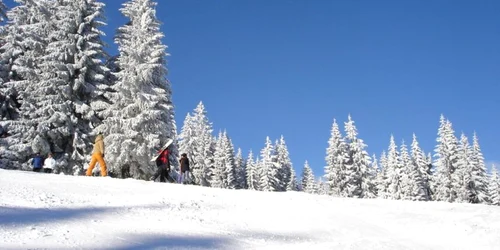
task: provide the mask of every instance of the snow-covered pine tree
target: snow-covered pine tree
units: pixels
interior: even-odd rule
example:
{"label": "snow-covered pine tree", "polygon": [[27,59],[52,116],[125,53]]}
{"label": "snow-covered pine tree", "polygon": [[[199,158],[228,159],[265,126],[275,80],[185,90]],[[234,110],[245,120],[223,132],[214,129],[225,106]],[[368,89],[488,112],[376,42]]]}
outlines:
{"label": "snow-covered pine tree", "polygon": [[329,145],[326,151],[326,159],[325,173],[324,178],[329,187],[329,195],[339,196],[344,193],[346,186],[346,180],[345,176],[346,172],[346,168],[345,164],[348,158],[346,144],[340,130],[338,124],[334,118],[331,130],[331,135],[327,145]]}
{"label": "snow-covered pine tree", "polygon": [[349,114],[348,120],[345,124],[346,142],[348,155],[349,157],[346,166],[346,174],[345,176],[347,184],[344,192],[346,197],[367,198],[372,198],[376,197],[376,187],[374,181],[375,175],[370,166],[372,160],[365,149],[366,145],[363,141],[357,137],[358,133],[354,122]]}
{"label": "snow-covered pine tree", "polygon": [[[0,93],[0,114],[3,121],[1,125],[10,135],[5,138],[0,138],[0,154],[3,168],[18,168],[31,169],[27,162],[33,151],[31,147],[24,138],[36,138],[36,129],[29,125],[30,119],[28,114],[20,115],[21,104],[30,105],[23,97],[32,94],[27,92],[29,86],[36,86],[39,82],[41,71],[39,65],[45,52],[48,35],[52,29],[50,22],[52,16],[50,11],[53,6],[53,2],[41,1],[18,1],[19,5],[11,9],[7,13],[9,20],[2,35],[2,39],[0,67],[1,76]],[[35,89],[36,93],[41,90]],[[46,151],[50,150],[48,145]]]}
{"label": "snow-covered pine tree", "polygon": [[469,182],[468,186],[471,194],[469,198],[469,202],[474,203],[488,203],[488,178],[486,170],[486,167],[479,143],[479,141],[476,133],[474,131],[473,138],[473,142],[471,156],[471,168],[469,172],[471,176],[470,184]]}
{"label": "snow-covered pine tree", "polygon": [[29,86],[39,90],[36,94],[31,93],[23,98],[36,105],[23,105],[22,110],[26,113],[31,114],[30,118],[42,128],[37,128],[38,136],[51,146],[51,152],[60,153],[59,161],[62,166],[61,172],[73,174],[81,174],[84,165],[88,164],[89,156],[92,150],[93,138],[87,135],[92,132],[92,128],[100,124],[100,120],[93,110],[102,110],[109,106],[103,100],[104,90],[107,86],[105,74],[108,72],[101,59],[106,56],[100,36],[104,34],[99,30],[103,23],[103,12],[104,4],[93,0],[61,0],[53,9],[52,25],[56,28],[49,34],[45,55],[40,65],[42,72],[38,86]]}
{"label": "snow-covered pine tree", "polygon": [[247,181],[247,175],[245,161],[243,157],[241,148],[238,148],[237,151],[235,158],[236,176],[236,188],[239,189],[246,189],[247,187],[246,183]]}
{"label": "snow-covered pine tree", "polygon": [[471,195],[470,189],[468,186],[471,181],[471,174],[469,171],[471,170],[472,162],[471,154],[472,148],[467,137],[462,132],[460,139],[458,147],[458,152],[456,168],[453,174],[453,188],[456,193],[456,198],[455,202],[468,202]]}
{"label": "snow-covered pine tree", "polygon": [[181,131],[179,145],[181,151],[187,153],[190,158],[191,165],[190,167],[193,174],[195,184],[205,186],[210,186],[211,178],[213,170],[215,146],[212,134],[213,131],[211,122],[209,122],[204,104],[201,101],[194,110],[192,115],[187,115],[184,121],[184,125]]}
{"label": "snow-covered pine tree", "polygon": [[491,205],[495,205],[500,206],[500,179],[498,173],[498,171],[495,165],[492,166],[492,171],[491,176],[489,180],[488,190],[489,194],[489,200]]}
{"label": "snow-covered pine tree", "polygon": [[431,196],[430,189],[430,185],[429,183],[431,176],[428,159],[426,157],[423,151],[420,147],[417,138],[417,136],[413,133],[413,138],[411,146],[411,152],[412,164],[418,169],[420,174],[423,191],[423,195],[422,200],[430,200]]}
{"label": "snow-covered pine tree", "polygon": [[269,137],[266,137],[266,141],[265,146],[261,151],[261,155],[260,164],[261,172],[259,184],[261,191],[279,191],[278,166],[276,159],[275,149]]}
{"label": "snow-covered pine tree", "polygon": [[306,159],[302,173],[301,188],[301,190],[307,193],[316,193],[316,183],[313,172],[307,160]]}
{"label": "snow-covered pine tree", "polygon": [[[119,171],[123,166],[128,165],[133,178],[144,179],[149,177],[156,168],[150,161],[151,156],[157,154],[155,148],[163,146],[168,139],[176,139],[176,129],[170,84],[166,77],[167,71],[166,66],[167,46],[162,44],[163,35],[160,30],[160,23],[157,18],[155,9],[156,3],[149,0],[132,0],[125,3],[120,10],[129,21],[123,26],[118,29],[115,39],[120,54],[117,60],[120,70],[117,74],[117,81],[111,88],[116,92],[109,96],[113,104],[101,114],[105,120],[103,125],[99,126],[96,130],[105,134],[106,156],[111,171]],[[174,170],[178,165],[178,151],[175,142],[170,148],[170,161]]]}
{"label": "snow-covered pine tree", "polygon": [[246,185],[249,190],[259,190],[258,183],[259,185],[259,176],[257,172],[257,168],[256,164],[254,160],[254,156],[252,150],[250,150],[249,154],[246,161],[246,174],[247,178],[246,181]]}
{"label": "snow-covered pine tree", "polygon": [[380,160],[380,164],[376,179],[377,189],[377,197],[381,198],[385,198],[384,199],[388,197],[387,190],[389,182],[385,179],[387,179],[387,156],[385,150],[384,150],[381,155]]}
{"label": "snow-covered pine tree", "polygon": [[216,188],[226,188],[225,183],[226,178],[225,171],[225,148],[222,131],[219,131],[218,137],[216,139],[215,149],[214,156],[214,163],[211,181],[209,186]]}
{"label": "snow-covered pine tree", "polygon": [[454,202],[456,198],[456,193],[454,189],[453,179],[453,175],[457,167],[458,153],[458,142],[456,137],[455,137],[451,122],[445,119],[443,115],[440,116],[440,126],[438,130],[438,135],[436,148],[434,149],[436,159],[434,164],[436,168],[436,172],[433,176],[432,182],[434,197],[435,201],[443,201]]}
{"label": "snow-covered pine tree", "polygon": [[283,134],[280,138],[280,140],[275,143],[275,147],[276,159],[278,166],[278,191],[286,191],[288,183],[290,183],[290,179],[292,164],[289,154],[287,146]]}
{"label": "snow-covered pine tree", "polygon": [[423,184],[419,169],[413,162],[408,151],[407,146],[403,139],[400,149],[401,155],[401,162],[403,167],[402,176],[402,188],[403,186],[402,195],[402,199],[416,201],[425,199],[424,185]]}
{"label": "snow-covered pine tree", "polygon": [[236,180],[237,182],[236,167],[235,162],[234,147],[226,131],[224,131],[222,137],[223,135],[223,140],[224,164],[224,178],[223,182],[224,184],[224,188],[231,189],[236,189]]}
{"label": "snow-covered pine tree", "polygon": [[297,179],[296,173],[293,167],[292,166],[290,173],[290,180],[288,184],[287,185],[287,190],[285,191],[298,191],[299,189],[299,187]]}
{"label": "snow-covered pine tree", "polygon": [[400,153],[397,148],[393,135],[390,136],[390,142],[387,155],[386,172],[386,176],[387,198],[397,200],[402,199],[403,186],[402,179],[404,169],[403,168]]}
{"label": "snow-covered pine tree", "polygon": [[328,195],[329,191],[329,187],[327,183],[323,180],[323,176],[322,178],[321,176],[315,184],[317,190],[316,191],[317,194],[322,195]]}

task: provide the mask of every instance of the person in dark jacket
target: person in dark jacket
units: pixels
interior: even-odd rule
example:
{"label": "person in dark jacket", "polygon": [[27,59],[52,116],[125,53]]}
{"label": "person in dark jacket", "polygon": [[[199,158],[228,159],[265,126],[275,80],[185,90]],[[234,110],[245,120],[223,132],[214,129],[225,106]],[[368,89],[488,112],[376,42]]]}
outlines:
{"label": "person in dark jacket", "polygon": [[156,160],[157,170],[156,172],[150,180],[154,181],[155,180],[159,177],[160,177],[160,182],[166,182],[166,181],[168,177],[168,172],[170,171],[169,152],[168,148],[160,152],[160,154],[157,158]]}
{"label": "person in dark jacket", "polygon": [[32,160],[33,170],[35,172],[39,172],[41,171],[44,164],[44,159],[40,154],[38,151],[33,158]]}
{"label": "person in dark jacket", "polygon": [[181,159],[179,160],[180,166],[180,173],[178,177],[178,182],[184,184],[182,183],[190,182],[190,178],[189,173],[190,171],[189,160],[186,153],[182,153],[184,154],[181,154]]}

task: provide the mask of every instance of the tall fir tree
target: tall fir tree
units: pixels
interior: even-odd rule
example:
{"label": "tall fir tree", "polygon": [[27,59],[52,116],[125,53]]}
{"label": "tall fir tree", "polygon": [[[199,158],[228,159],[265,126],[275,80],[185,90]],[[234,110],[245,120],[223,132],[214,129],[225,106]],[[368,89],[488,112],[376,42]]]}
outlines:
{"label": "tall fir tree", "polygon": [[245,161],[243,157],[241,148],[238,148],[237,151],[235,158],[236,176],[236,188],[239,189],[246,189],[247,187],[246,182],[247,184],[247,175]]}
{"label": "tall fir tree", "polygon": [[349,157],[347,161],[345,178],[347,183],[345,191],[347,197],[368,198],[372,198],[376,197],[376,187],[374,182],[375,174],[370,166],[371,162],[371,158],[370,157],[365,149],[366,145],[363,140],[357,137],[358,135],[357,129],[349,114],[348,120],[345,124],[346,141],[347,145],[347,150]]}
{"label": "tall fir tree", "polygon": [[179,146],[182,152],[187,153],[190,158],[191,166],[190,166],[194,179],[195,184],[203,186],[210,186],[210,184],[213,172],[215,146],[212,134],[213,131],[212,124],[208,119],[206,110],[203,102],[200,102],[194,110],[192,115],[188,114],[185,119],[183,127],[180,136]]}
{"label": "tall fir tree", "polygon": [[[174,118],[174,108],[172,100],[170,82],[166,79],[167,71],[166,66],[167,46],[162,44],[161,40],[164,36],[160,30],[160,23],[156,16],[156,3],[149,0],[132,0],[124,3],[120,11],[129,20],[126,24],[118,29],[115,39],[120,54],[117,60],[120,70],[117,74],[117,81],[112,87],[114,93],[109,95],[113,104],[101,114],[105,120],[103,124],[96,129],[105,135],[104,142],[107,148],[106,159],[109,163],[111,171],[120,171],[122,167],[129,166],[132,177],[143,179],[148,178],[156,168],[149,160],[151,156],[157,153],[155,148],[163,146],[167,140],[176,138],[176,124]],[[169,159],[174,169],[178,166],[178,151],[175,143],[170,146]]]}
{"label": "tall fir tree", "polygon": [[434,199],[437,201],[441,201],[454,202],[456,198],[456,194],[453,182],[453,176],[457,167],[458,155],[458,141],[454,134],[451,122],[445,119],[445,117],[441,114],[440,121],[440,126],[438,130],[438,135],[436,148],[434,149],[436,159],[434,163],[436,170],[432,183],[434,195]]}
{"label": "tall fir tree", "polygon": [[253,153],[250,149],[250,151],[246,161],[246,177],[247,175],[246,184],[247,188],[251,190],[259,190],[258,183],[259,185],[259,176],[257,172],[257,168]]}
{"label": "tall fir tree", "polygon": [[387,198],[397,200],[402,199],[403,185],[402,179],[403,173],[403,168],[400,153],[395,142],[393,135],[391,135],[390,140],[387,157],[386,185],[387,189]]}
{"label": "tall fir tree", "polygon": [[[2,166],[6,168],[18,168],[27,169],[31,168],[27,162],[35,150],[30,143],[41,141],[28,138],[36,138],[38,134],[37,128],[45,127],[34,124],[30,115],[39,116],[28,112],[26,107],[35,105],[30,98],[31,94],[37,95],[45,90],[35,87],[39,84],[42,71],[40,66],[46,49],[49,35],[54,28],[51,21],[53,10],[57,3],[46,1],[36,1],[18,0],[18,5],[6,12],[9,20],[3,31],[0,64],[1,79],[0,90],[0,110],[2,121],[1,125],[10,135],[6,138],[0,138],[0,153]],[[50,152],[50,145],[44,145],[44,153]]]}
{"label": "tall fir tree", "polygon": [[479,143],[479,140],[476,133],[474,131],[473,138],[473,142],[471,156],[471,168],[469,172],[471,176],[470,181],[468,185],[470,192],[469,202],[474,203],[488,203],[488,178],[486,170],[486,167]]}
{"label": "tall fir tree", "polygon": [[279,180],[278,165],[276,161],[275,147],[273,145],[269,137],[266,137],[266,141],[265,146],[261,151],[261,155],[260,164],[261,172],[259,184],[261,191],[279,191]]}
{"label": "tall fir tree", "polygon": [[316,191],[316,183],[313,172],[308,162],[309,161],[305,161],[304,166],[302,173],[301,188],[302,191],[309,193],[315,193]]}
{"label": "tall fir tree", "polygon": [[420,147],[417,138],[417,136],[413,133],[413,138],[411,146],[411,153],[412,163],[414,167],[418,169],[420,174],[423,191],[423,195],[422,200],[430,200],[431,198],[430,181],[431,175],[428,161],[423,151]]}
{"label": "tall fir tree", "polygon": [[346,180],[345,176],[346,172],[346,163],[348,159],[347,150],[347,146],[337,123],[334,118],[331,130],[331,134],[330,138],[328,142],[328,147],[326,151],[326,159],[325,173],[324,177],[326,182],[329,187],[329,195],[339,196],[344,193],[346,186]]}
{"label": "tall fir tree", "polygon": [[290,178],[292,165],[287,146],[283,134],[275,144],[276,161],[278,165],[278,191],[287,191],[287,186],[290,182]]}
{"label": "tall fir tree", "polygon": [[489,180],[488,191],[490,203],[492,205],[500,206],[500,179],[498,173],[498,171],[495,165],[492,166],[492,171],[491,176]]}

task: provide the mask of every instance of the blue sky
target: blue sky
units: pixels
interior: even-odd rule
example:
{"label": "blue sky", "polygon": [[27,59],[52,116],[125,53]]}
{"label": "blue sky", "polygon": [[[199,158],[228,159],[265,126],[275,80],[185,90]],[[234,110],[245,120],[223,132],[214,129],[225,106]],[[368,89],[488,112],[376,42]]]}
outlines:
{"label": "blue sky", "polygon": [[[257,153],[264,145],[266,135],[275,140],[284,134],[295,168],[301,172],[305,159],[309,162],[316,176],[323,174],[324,158],[333,118],[343,124],[349,113],[356,123],[360,137],[368,144],[367,152],[379,154],[387,148],[391,132],[399,144],[403,139],[410,145],[412,133],[416,133],[426,153],[434,149],[440,114],[444,114],[453,124],[458,137],[462,131],[470,137],[476,130],[487,161],[500,161],[500,96],[500,17],[498,13],[500,1],[491,0],[475,1],[450,0],[430,1],[386,1],[224,0],[184,0],[180,1],[160,0],[156,14],[163,23],[164,40],[171,55],[168,59],[169,78],[172,83],[179,130],[187,113],[193,110],[199,101],[203,101],[215,130],[226,129],[234,144],[247,154],[250,149]],[[107,22],[105,41],[110,44],[109,50],[112,54],[117,52],[112,40],[116,28],[126,22],[118,10],[124,0],[106,0]]]}

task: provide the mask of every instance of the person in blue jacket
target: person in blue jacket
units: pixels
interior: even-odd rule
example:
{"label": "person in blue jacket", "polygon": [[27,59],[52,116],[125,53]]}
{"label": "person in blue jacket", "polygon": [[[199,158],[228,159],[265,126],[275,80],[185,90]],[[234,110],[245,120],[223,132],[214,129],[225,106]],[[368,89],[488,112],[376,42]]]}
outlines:
{"label": "person in blue jacket", "polygon": [[42,170],[44,163],[44,159],[40,154],[38,151],[33,158],[32,160],[33,170],[35,172],[40,172]]}

